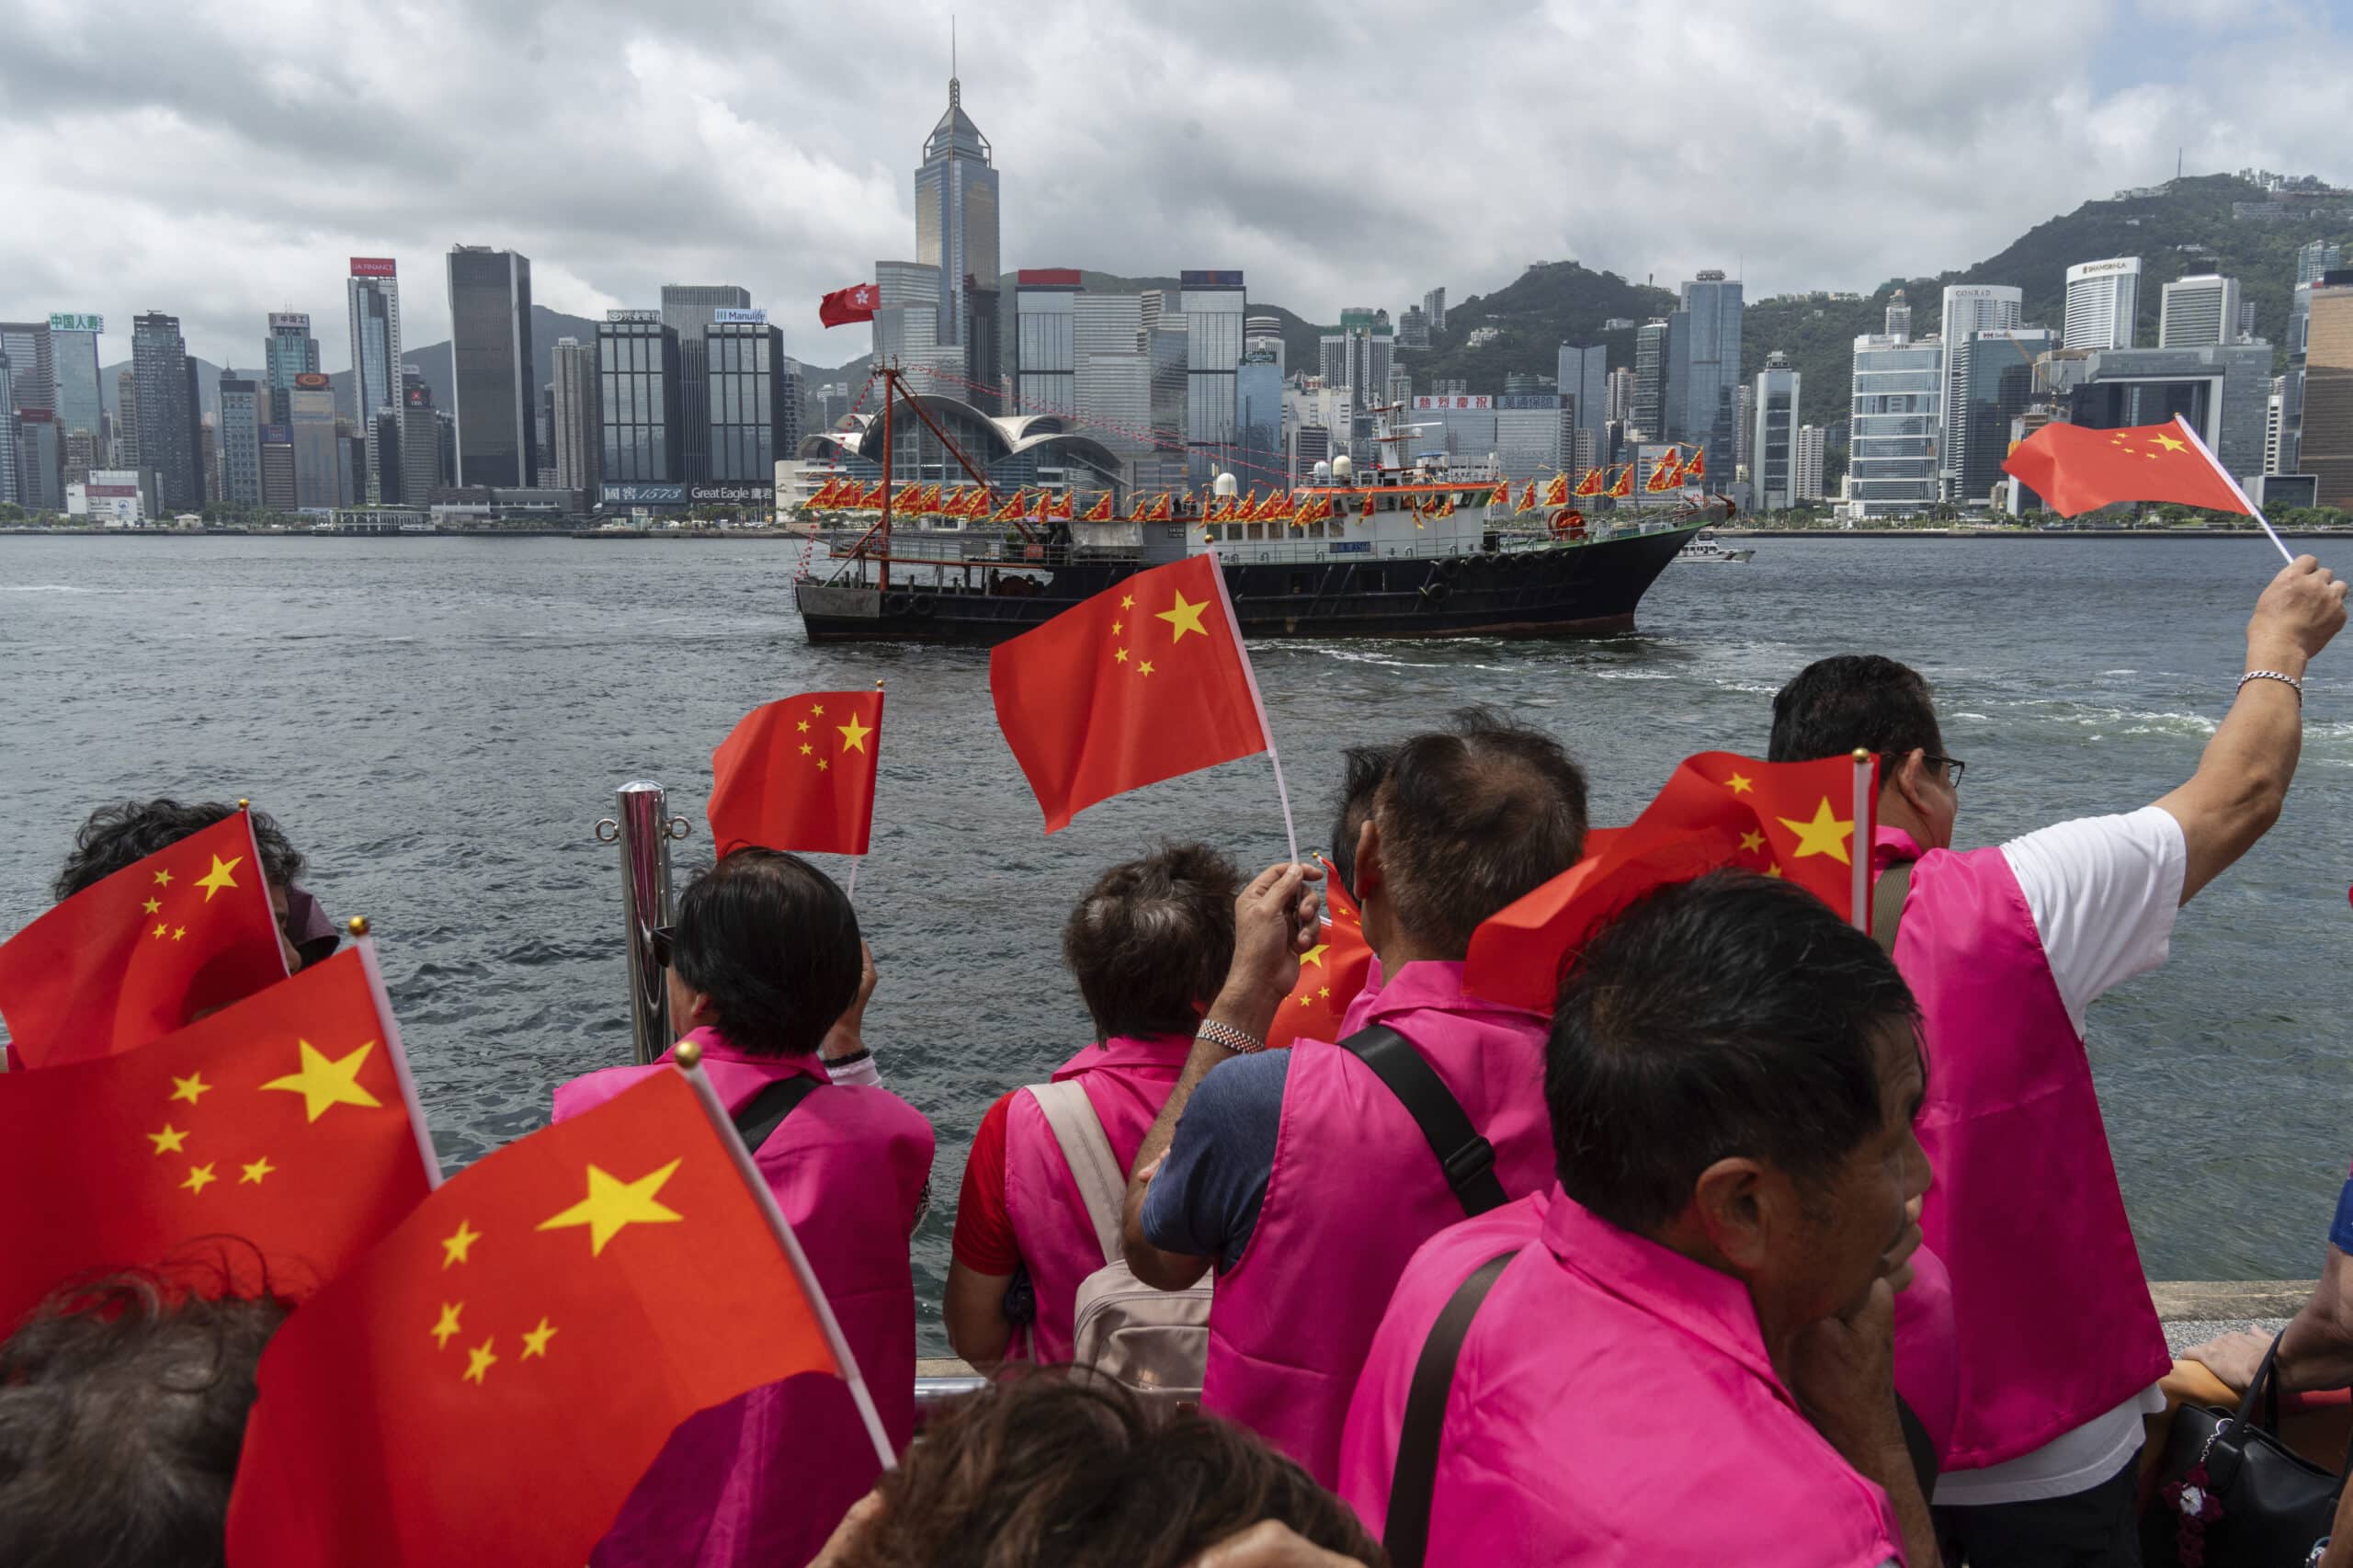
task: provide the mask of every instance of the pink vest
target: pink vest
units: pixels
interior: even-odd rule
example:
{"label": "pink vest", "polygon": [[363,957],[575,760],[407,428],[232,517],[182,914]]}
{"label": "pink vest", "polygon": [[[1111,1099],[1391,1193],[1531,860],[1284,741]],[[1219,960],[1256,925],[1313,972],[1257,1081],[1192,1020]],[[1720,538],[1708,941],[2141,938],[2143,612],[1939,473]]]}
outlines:
{"label": "pink vest", "polygon": [[1914,1278],[1895,1299],[1893,1379],[1898,1391],[1926,1429],[1942,1467],[1949,1453],[1958,1415],[1961,1375],[1950,1278],[1941,1259],[1925,1244],[1913,1254]]}
{"label": "pink vest", "polygon": [[1563,1563],[1672,1568],[1870,1568],[1903,1556],[1900,1527],[1882,1491],[1858,1474],[1805,1418],[1772,1368],[1744,1283],[1592,1216],[1555,1188],[1449,1229],[1415,1255],[1381,1325],[1347,1415],[1338,1491],[1373,1530],[1384,1527],[1407,1389],[1430,1328],[1456,1288],[1489,1258],[1516,1250],[1474,1319],[1455,1369],[1439,1449],[1426,1562],[1433,1568]]}
{"label": "pink vest", "polygon": [[1923,1218],[1925,1237],[1950,1271],[1958,1365],[1965,1369],[1947,1463],[1952,1470],[1984,1468],[2032,1451],[2121,1404],[2165,1375],[2172,1364],[2124,1208],[2082,1039],[2070,1020],[2019,885],[1999,848],[1922,854],[1908,835],[1882,827],[1877,835],[1877,865],[1915,859],[1893,957],[1922,1008],[1927,1074],[1919,1133],[1934,1175]]}
{"label": "pink vest", "polygon": [[[1007,1356],[1049,1366],[1072,1358],[1074,1303],[1079,1284],[1105,1264],[1091,1220],[1051,1127],[1033,1096],[1017,1091],[1008,1104],[1006,1134],[1006,1203],[1019,1252],[1036,1295],[1036,1317],[1023,1345],[1018,1335]],[[1085,1048],[1053,1073],[1053,1082],[1080,1081],[1123,1171],[1131,1169],[1136,1153],[1168,1096],[1192,1048],[1191,1036],[1120,1037]]]}
{"label": "pink vest", "polygon": [[[1258,1431],[1329,1487],[1336,1475],[1339,1437],[1350,1393],[1389,1294],[1419,1244],[1464,1217],[1424,1135],[1394,1095],[1358,1059],[1331,1044],[1303,1040],[1292,1048],[1275,1153],[1260,1216],[1239,1262],[1215,1282],[1202,1405]],[[1415,1045],[1461,1102],[1472,1123],[1495,1145],[1497,1175],[1507,1196],[1523,1195],[1550,1184],[1554,1156],[1542,1086],[1547,1017],[1465,994],[1459,962],[1410,963],[1348,1010],[1347,1030],[1385,1023]]]}
{"label": "pink vest", "polygon": [[[824,1288],[892,1442],[903,1451],[913,1434],[915,1314],[908,1243],[933,1159],[933,1131],[921,1115],[885,1089],[831,1085],[818,1058],[750,1058],[733,1051],[710,1028],[688,1036],[703,1047],[705,1074],[732,1114],[772,1082],[806,1074],[829,1084],[796,1108],[755,1157]],[[813,1560],[839,1519],[873,1484],[879,1471],[846,1384],[829,1376],[810,1376],[763,1388],[681,1423],[593,1555],[597,1568],[748,1565],[796,1568]],[[609,1068],[567,1083],[555,1091],[554,1119],[564,1119],[611,1098],[662,1066]]]}

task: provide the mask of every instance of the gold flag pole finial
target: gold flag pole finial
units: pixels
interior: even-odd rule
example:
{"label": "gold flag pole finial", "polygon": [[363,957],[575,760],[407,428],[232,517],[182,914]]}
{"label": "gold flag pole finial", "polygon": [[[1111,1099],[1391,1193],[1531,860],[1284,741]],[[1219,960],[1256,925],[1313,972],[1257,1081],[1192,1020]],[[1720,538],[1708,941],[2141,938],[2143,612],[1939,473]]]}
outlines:
{"label": "gold flag pole finial", "polygon": [[1864,766],[1870,762],[1871,755],[1868,748],[1859,747],[1853,751],[1852,758],[1858,767]]}
{"label": "gold flag pole finial", "polygon": [[244,810],[249,808],[250,802],[248,799],[240,797],[236,804],[240,810]]}
{"label": "gold flag pole finial", "polygon": [[370,930],[369,921],[363,915],[354,915],[346,922],[347,929],[354,938],[369,937]]}
{"label": "gold flag pole finial", "polygon": [[681,1069],[692,1070],[699,1065],[703,1051],[699,1042],[691,1040],[678,1041],[673,1051],[674,1060]]}

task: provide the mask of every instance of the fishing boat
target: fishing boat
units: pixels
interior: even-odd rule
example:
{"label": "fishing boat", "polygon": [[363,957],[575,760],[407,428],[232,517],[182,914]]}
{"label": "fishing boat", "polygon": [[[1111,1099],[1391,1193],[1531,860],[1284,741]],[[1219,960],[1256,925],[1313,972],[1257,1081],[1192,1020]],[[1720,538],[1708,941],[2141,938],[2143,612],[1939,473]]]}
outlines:
{"label": "fishing boat", "polygon": [[[871,506],[811,508],[811,551],[794,590],[810,642],[901,642],[990,645],[1022,632],[1139,571],[1211,551],[1216,553],[1244,634],[1253,637],[1604,637],[1631,631],[1641,596],[1699,530],[1731,515],[1723,498],[1686,489],[1645,497],[1654,505],[1585,512],[1571,505],[1565,475],[1555,478],[1543,500],[1493,470],[1387,457],[1415,432],[1391,424],[1395,406],[1375,409],[1377,461],[1362,475],[1345,455],[1318,465],[1306,487],[1245,497],[1232,475],[1220,475],[1208,493],[1125,497],[1107,487],[1085,505],[1067,491],[1002,494],[887,366],[878,411],[860,430],[835,437],[847,462],[829,486]],[[899,482],[891,453],[902,403],[968,477],[984,509],[947,519],[938,512],[942,487]]]}
{"label": "fishing boat", "polygon": [[1677,562],[1689,562],[1736,563],[1745,562],[1753,558],[1756,550],[1750,546],[1725,547],[1711,532],[1703,531],[1693,537],[1675,557]]}

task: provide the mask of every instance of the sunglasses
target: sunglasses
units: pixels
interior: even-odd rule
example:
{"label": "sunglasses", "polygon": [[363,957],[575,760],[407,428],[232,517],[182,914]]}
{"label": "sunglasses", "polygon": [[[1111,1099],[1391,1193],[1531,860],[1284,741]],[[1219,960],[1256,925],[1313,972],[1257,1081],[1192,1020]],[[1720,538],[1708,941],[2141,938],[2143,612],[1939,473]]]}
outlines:
{"label": "sunglasses", "polygon": [[652,958],[656,966],[665,969],[670,968],[672,960],[672,950],[675,930],[673,926],[655,926],[651,933]]}

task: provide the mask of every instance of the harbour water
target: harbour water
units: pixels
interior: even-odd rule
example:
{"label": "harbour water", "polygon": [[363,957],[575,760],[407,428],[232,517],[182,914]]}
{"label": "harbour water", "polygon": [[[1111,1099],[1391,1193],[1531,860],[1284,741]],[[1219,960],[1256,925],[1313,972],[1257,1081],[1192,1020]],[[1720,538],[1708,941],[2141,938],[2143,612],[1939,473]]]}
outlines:
{"label": "harbour water", "polygon": [[[934,1210],[915,1244],[926,1351],[943,1349],[937,1308],[964,1146],[994,1095],[1043,1075],[1086,1038],[1086,1020],[1057,956],[1060,922],[1092,872],[1165,835],[1209,837],[1255,868],[1284,853],[1272,772],[1255,758],[1108,802],[1050,839],[992,720],[983,653],[805,646],[788,594],[800,550],[768,543],[447,539],[58,539],[0,540],[0,933],[37,915],[76,823],[96,801],[126,796],[252,797],[313,857],[310,883],[334,913],[370,917],[440,1153],[454,1165],[542,1124],[557,1081],[628,1057],[615,852],[592,835],[621,779],[660,778],[696,834],[677,849],[682,872],[710,847],[700,817],[713,745],[749,707],[794,691],[889,684],[877,826],[857,899],[882,974],[868,1028],[889,1083],[931,1118],[940,1135]],[[1253,650],[1308,847],[1324,843],[1338,746],[1432,724],[1464,702],[1487,702],[1557,733],[1589,769],[1597,824],[1626,821],[1684,755],[1714,747],[1762,753],[1774,688],[1805,662],[1832,651],[1880,650],[1916,665],[1937,684],[1949,752],[1968,761],[1961,839],[1989,843],[2059,818],[2146,805],[2187,777],[2231,697],[2247,611],[2278,560],[2259,539],[2184,542],[1770,540],[1746,566],[1672,566],[1644,603],[1639,635],[1597,643],[1268,643]],[[2165,1279],[2308,1276],[2315,1269],[2347,1153],[2346,1030],[2334,994],[2353,927],[2353,638],[2314,666],[2302,767],[2280,827],[2183,915],[2168,965],[2093,1008],[2090,1050],[2145,1264]]]}

